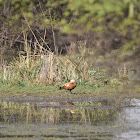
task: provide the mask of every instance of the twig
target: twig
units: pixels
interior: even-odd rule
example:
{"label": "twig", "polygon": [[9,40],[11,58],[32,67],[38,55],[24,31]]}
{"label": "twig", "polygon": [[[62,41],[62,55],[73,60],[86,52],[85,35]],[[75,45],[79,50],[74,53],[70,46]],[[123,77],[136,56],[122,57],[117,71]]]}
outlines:
{"label": "twig", "polygon": [[54,29],[52,21],[52,18],[51,13],[49,8],[49,13],[50,17],[51,27],[53,35],[54,45],[56,55],[58,55],[58,47],[56,45],[56,41],[55,36]]}

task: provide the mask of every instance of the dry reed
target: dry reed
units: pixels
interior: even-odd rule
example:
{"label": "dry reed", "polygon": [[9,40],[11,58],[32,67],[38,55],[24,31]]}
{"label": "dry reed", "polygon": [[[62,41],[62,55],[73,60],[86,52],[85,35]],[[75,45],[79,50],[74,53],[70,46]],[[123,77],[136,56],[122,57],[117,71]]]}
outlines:
{"label": "dry reed", "polygon": [[25,35],[25,40],[24,51],[20,52],[18,57],[13,59],[13,60],[8,66],[4,65],[0,75],[1,75],[2,80],[12,84],[17,84],[20,82],[28,82],[48,85],[56,84],[54,83],[73,79],[78,80],[82,80],[88,78],[89,72],[89,68],[88,64],[83,58],[78,60],[75,62],[70,59],[66,57],[57,56],[53,53],[47,50],[43,51],[41,45],[39,49],[38,50],[36,46],[32,46],[31,44],[27,43],[27,38]]}

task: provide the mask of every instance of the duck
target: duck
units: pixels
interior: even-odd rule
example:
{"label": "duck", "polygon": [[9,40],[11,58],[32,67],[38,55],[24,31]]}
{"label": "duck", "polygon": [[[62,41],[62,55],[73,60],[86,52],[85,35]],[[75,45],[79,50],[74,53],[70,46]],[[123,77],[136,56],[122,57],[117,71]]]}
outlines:
{"label": "duck", "polygon": [[63,84],[65,85],[60,86],[60,91],[62,89],[69,90],[72,95],[71,89],[72,91],[77,85],[75,81],[75,80],[72,79],[70,82]]}

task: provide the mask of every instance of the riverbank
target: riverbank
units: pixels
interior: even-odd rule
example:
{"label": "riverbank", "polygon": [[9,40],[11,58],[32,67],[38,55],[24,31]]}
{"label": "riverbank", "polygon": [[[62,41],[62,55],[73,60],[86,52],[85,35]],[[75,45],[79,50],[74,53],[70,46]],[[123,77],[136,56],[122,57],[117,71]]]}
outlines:
{"label": "riverbank", "polygon": [[75,100],[81,98],[79,99],[102,98],[140,98],[140,87],[139,85],[123,86],[124,85],[114,86],[109,85],[103,86],[97,86],[97,87],[94,85],[77,85],[77,87],[71,92],[74,94],[71,94],[67,91],[63,90],[59,90],[59,86],[58,85],[54,86],[40,86],[29,84],[23,86],[19,86],[13,85],[15,86],[10,86],[6,84],[0,84],[0,97],[5,98],[12,98],[10,97],[19,98],[23,98],[28,99],[29,96],[41,98],[45,98],[47,100],[66,100],[68,101],[73,99]]}

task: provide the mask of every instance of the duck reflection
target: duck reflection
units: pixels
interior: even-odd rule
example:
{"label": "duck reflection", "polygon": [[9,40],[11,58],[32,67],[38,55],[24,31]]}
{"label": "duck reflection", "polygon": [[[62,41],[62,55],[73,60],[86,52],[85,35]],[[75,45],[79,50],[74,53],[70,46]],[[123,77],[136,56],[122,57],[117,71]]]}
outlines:
{"label": "duck reflection", "polygon": [[69,112],[73,114],[74,112],[75,114],[75,109],[70,109],[75,107],[73,106],[75,106],[73,102],[63,102],[61,103],[60,104],[60,105],[64,105],[67,109],[64,110],[67,111],[71,111]]}

